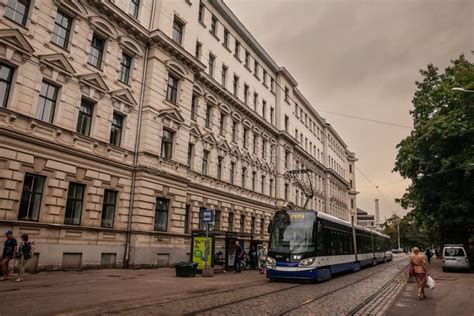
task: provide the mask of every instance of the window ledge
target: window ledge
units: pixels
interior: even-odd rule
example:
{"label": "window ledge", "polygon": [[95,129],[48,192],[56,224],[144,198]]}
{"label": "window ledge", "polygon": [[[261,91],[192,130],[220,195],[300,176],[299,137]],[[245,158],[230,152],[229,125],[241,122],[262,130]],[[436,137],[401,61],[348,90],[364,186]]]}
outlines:
{"label": "window ledge", "polygon": [[207,28],[206,24],[204,24],[204,22],[200,20],[198,21],[200,25],[201,24],[202,27]]}
{"label": "window ledge", "polygon": [[234,53],[233,57],[234,56],[241,64],[242,62],[242,61],[239,56]]}
{"label": "window ledge", "polygon": [[231,49],[223,43],[222,42],[222,46],[230,53],[232,53]]}
{"label": "window ledge", "polygon": [[254,72],[254,76],[259,82],[260,80],[260,79],[257,73],[256,75]]}
{"label": "window ledge", "polygon": [[211,35],[212,36],[218,41],[220,41],[220,38],[214,33],[210,30],[209,31],[209,32]]}

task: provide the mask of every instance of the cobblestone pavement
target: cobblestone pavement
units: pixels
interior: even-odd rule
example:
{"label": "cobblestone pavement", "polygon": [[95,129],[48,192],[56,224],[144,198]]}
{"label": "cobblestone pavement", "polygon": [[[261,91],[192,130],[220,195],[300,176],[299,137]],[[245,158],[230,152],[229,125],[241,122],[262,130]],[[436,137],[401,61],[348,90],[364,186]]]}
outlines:
{"label": "cobblestone pavement", "polygon": [[[397,257],[394,262],[379,265],[353,273],[337,277],[327,282],[317,284],[268,282],[251,286],[246,286],[222,293],[210,293],[199,296],[181,297],[149,301],[145,304],[138,302],[133,303],[129,302],[112,306],[106,305],[97,308],[83,310],[76,314],[92,314],[117,313],[131,315],[139,315],[162,314],[166,315],[185,314],[220,315],[247,314],[269,314],[296,313],[325,315],[334,314],[345,314],[379,290],[407,265],[406,257]],[[306,304],[301,308],[293,309],[301,304]]]}

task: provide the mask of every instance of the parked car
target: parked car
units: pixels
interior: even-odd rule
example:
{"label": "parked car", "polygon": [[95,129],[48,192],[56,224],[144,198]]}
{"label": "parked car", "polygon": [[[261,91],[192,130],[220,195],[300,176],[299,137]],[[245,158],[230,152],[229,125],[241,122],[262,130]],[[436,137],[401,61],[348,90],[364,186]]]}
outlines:
{"label": "parked car", "polygon": [[470,268],[469,261],[467,254],[462,244],[448,244],[444,246],[442,254],[442,268],[443,272],[450,270],[467,270]]}

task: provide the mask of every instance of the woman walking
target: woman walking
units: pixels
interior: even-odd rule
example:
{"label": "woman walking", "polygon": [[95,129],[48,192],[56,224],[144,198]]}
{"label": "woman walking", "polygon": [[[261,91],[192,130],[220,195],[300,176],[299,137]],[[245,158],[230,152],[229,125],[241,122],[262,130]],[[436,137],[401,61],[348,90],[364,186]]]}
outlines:
{"label": "woman walking", "polygon": [[25,266],[28,260],[31,259],[34,254],[34,244],[31,240],[30,242],[27,234],[23,234],[22,236],[21,234],[21,243],[18,249],[17,255],[16,256],[18,268],[18,277],[16,281],[19,282],[23,281],[23,278],[25,270]]}
{"label": "woman walking", "polygon": [[413,253],[410,257],[410,266],[414,271],[417,284],[418,288],[418,297],[420,301],[426,297],[424,290],[426,283],[427,270],[426,267],[426,256],[421,253],[420,252],[419,248],[415,247],[413,249]]}

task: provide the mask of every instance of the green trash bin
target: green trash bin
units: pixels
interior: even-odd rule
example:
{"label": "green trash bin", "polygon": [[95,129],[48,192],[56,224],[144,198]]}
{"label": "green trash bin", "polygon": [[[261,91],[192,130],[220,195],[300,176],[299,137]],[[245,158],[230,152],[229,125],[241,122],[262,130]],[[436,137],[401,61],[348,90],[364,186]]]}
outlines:
{"label": "green trash bin", "polygon": [[175,268],[177,277],[193,277],[196,275],[197,269],[197,263],[185,262],[181,262],[177,264],[176,264]]}

